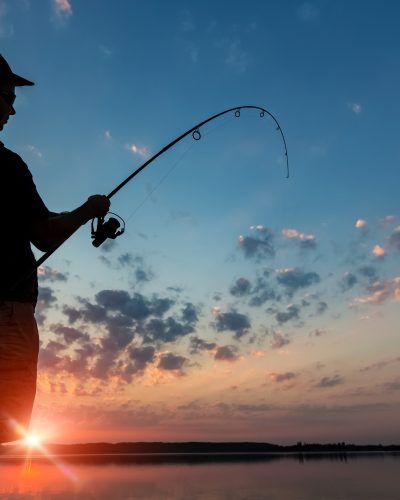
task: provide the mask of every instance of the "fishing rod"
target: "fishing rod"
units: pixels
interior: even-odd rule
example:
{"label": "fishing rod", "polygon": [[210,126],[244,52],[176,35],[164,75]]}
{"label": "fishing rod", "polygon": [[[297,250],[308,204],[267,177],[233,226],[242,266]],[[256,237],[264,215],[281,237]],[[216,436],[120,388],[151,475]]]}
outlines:
{"label": "fishing rod", "polygon": [[[240,118],[242,109],[253,109],[258,110],[261,118],[267,115],[273,120],[276,126],[276,130],[280,133],[284,147],[284,155],[286,159],[286,178],[289,178],[289,164],[287,147],[284,135],[280,125],[274,115],[266,109],[258,106],[247,105],[243,106],[234,107],[213,115],[195,125],[172,141],[146,161],[111,191],[106,197],[110,199],[128,183],[150,164],[180,141],[190,134],[192,134],[193,139],[197,141],[201,139],[201,135],[200,128],[209,122],[214,120],[223,115],[233,112],[236,118]],[[91,221],[91,229],[92,243],[95,247],[99,247],[106,239],[114,239],[124,233],[125,227],[125,223],[123,219],[116,214],[110,212],[106,215],[110,214],[115,216],[105,220],[105,217],[96,218]],[[36,268],[45,262],[72,234],[52,249],[41,256],[36,262]],[[122,229],[120,221],[123,223]]]}

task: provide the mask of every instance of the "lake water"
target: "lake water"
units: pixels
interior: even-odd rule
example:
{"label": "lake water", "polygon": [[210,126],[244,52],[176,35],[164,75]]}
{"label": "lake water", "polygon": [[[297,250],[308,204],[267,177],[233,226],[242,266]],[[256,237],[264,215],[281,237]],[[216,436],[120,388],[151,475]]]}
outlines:
{"label": "lake water", "polygon": [[4,499],[111,500],[268,500],[400,500],[400,455],[392,454],[368,455],[346,455],[318,455],[307,457],[295,455],[284,456],[228,457],[221,456],[185,457],[181,456],[159,457],[155,456],[139,457],[114,456],[60,457],[54,462],[42,459],[25,461],[20,458],[0,458],[0,498]]}

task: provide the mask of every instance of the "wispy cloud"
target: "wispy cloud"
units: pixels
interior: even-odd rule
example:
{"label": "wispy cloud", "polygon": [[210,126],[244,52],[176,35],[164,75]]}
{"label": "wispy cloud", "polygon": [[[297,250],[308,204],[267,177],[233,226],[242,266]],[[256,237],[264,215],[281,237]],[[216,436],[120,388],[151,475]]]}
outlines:
{"label": "wispy cloud", "polygon": [[318,18],[319,16],[319,11],[318,7],[314,4],[313,3],[305,2],[298,9],[298,16],[304,21],[312,21]]}
{"label": "wispy cloud", "polygon": [[348,106],[351,111],[355,114],[358,115],[362,113],[363,112],[363,108],[361,104],[353,102],[352,103],[348,103]]}
{"label": "wispy cloud", "polygon": [[226,37],[216,42],[216,47],[221,51],[222,51],[224,63],[233,70],[238,73],[242,73],[246,71],[249,66],[251,62],[251,58],[249,54],[243,47],[241,40],[237,38]]}
{"label": "wispy cloud", "polygon": [[113,51],[108,47],[104,45],[100,44],[99,47],[99,49],[102,55],[107,58],[112,56],[113,55]]}
{"label": "wispy cloud", "polygon": [[369,371],[380,370],[394,363],[399,363],[400,361],[400,357],[396,357],[398,358],[392,358],[377,362],[374,363],[366,366],[360,369],[360,372],[365,372]]}
{"label": "wispy cloud", "polygon": [[291,380],[293,380],[297,376],[296,374],[292,372],[278,373],[273,372],[269,374],[270,379],[275,382],[279,383],[284,382]]}
{"label": "wispy cloud", "polygon": [[143,146],[141,147],[133,143],[131,144],[127,144],[126,147],[130,152],[136,155],[138,155],[144,158],[149,158],[150,156],[150,152],[146,146]]}
{"label": "wispy cloud", "polygon": [[35,156],[40,159],[44,158],[42,153],[36,146],[32,145],[27,145],[27,149]]}
{"label": "wispy cloud", "polygon": [[316,248],[316,240],[314,235],[310,234],[306,234],[299,231],[295,229],[286,229],[286,228],[282,230],[282,236],[287,239],[297,240],[300,244],[301,248]]}
{"label": "wispy cloud", "polygon": [[9,22],[7,16],[8,12],[8,8],[6,3],[2,1],[0,3],[0,38],[6,38],[11,37],[14,33],[14,28],[13,24]]}
{"label": "wispy cloud", "polygon": [[189,32],[194,30],[195,28],[195,23],[193,15],[189,10],[185,9],[185,10],[181,12],[180,17],[179,29],[183,32]]}
{"label": "wispy cloud", "polygon": [[323,377],[315,386],[315,387],[320,388],[328,388],[335,387],[335,386],[343,384],[344,380],[342,376],[337,375],[335,375],[331,377]]}

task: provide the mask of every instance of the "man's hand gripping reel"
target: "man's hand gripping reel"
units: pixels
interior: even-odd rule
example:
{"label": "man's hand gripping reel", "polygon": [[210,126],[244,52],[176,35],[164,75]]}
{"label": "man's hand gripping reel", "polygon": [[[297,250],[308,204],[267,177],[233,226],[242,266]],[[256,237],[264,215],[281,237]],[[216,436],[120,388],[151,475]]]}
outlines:
{"label": "man's hand gripping reel", "polygon": [[[107,213],[115,216],[110,218],[106,220],[103,216],[96,219],[92,219],[91,226],[91,236],[93,240],[92,242],[93,246],[98,247],[108,238],[113,239],[123,234],[125,230],[125,221],[121,217],[114,213],[111,212]],[[120,220],[123,225],[121,229],[120,228],[121,225]],[[97,224],[95,226],[95,220],[97,220]]]}

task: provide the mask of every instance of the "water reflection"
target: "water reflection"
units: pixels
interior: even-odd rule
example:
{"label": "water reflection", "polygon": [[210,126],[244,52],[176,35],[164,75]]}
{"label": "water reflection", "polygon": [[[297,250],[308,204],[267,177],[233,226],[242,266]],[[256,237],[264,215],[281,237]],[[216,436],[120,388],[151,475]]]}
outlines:
{"label": "water reflection", "polygon": [[175,455],[167,457],[153,456],[142,457],[134,456],[75,456],[63,457],[58,466],[48,460],[34,459],[30,463],[15,457],[0,460],[0,499],[55,499],[59,500],[86,499],[127,500],[131,499],[150,500],[350,500],[398,500],[398,491],[395,486],[400,463],[400,455],[392,454],[371,455],[367,454],[348,454],[346,458],[333,454],[324,456],[276,455],[243,457],[233,456],[210,456],[204,457]]}

